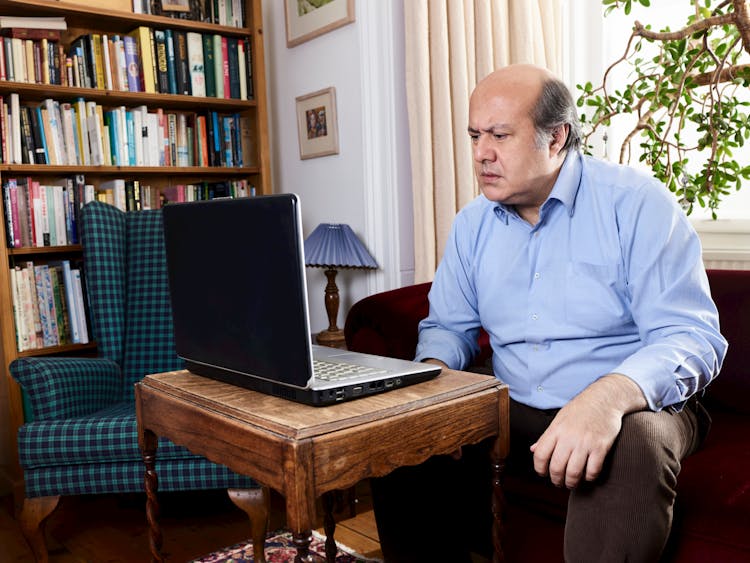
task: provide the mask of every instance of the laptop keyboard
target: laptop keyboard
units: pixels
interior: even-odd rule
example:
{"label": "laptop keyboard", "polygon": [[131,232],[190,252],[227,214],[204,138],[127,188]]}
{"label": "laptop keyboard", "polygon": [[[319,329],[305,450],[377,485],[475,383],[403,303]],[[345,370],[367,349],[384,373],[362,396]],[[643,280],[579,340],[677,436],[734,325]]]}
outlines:
{"label": "laptop keyboard", "polygon": [[386,370],[355,364],[342,362],[331,362],[323,360],[313,359],[313,366],[315,378],[324,381],[342,381],[359,377],[384,373]]}

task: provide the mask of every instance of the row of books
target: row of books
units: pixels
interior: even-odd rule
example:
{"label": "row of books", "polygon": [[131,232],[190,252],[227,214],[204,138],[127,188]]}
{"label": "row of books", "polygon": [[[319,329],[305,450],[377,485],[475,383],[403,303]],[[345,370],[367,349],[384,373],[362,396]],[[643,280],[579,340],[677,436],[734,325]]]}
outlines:
{"label": "row of books", "polygon": [[77,224],[80,208],[86,203],[94,199],[93,192],[86,194],[83,174],[70,178],[64,178],[53,181],[49,179],[40,180],[29,177],[4,178],[2,185],[5,224],[8,244],[10,248],[60,246],[79,243]]}
{"label": "row of books", "polygon": [[125,212],[153,209],[159,209],[167,204],[223,198],[251,197],[255,195],[255,187],[245,179],[172,185],[159,189],[143,183],[139,180],[119,178],[101,182],[97,188],[92,185],[87,185],[86,189],[97,200],[117,207]]}
{"label": "row of books", "polygon": [[63,46],[60,42],[60,30],[55,30],[14,28],[3,31],[3,36],[0,42],[0,80],[5,80],[29,83],[57,85],[68,85],[67,76],[65,72],[67,57]]}
{"label": "row of books", "polygon": [[6,99],[0,95],[0,162],[8,164],[26,164],[132,166],[216,166],[237,167],[252,166],[256,160],[254,139],[250,117],[235,113],[227,114],[210,111],[200,113],[167,111],[161,108],[151,109],[144,105],[131,108],[120,106],[106,109],[100,104],[80,98],[72,103],[59,101],[49,98],[38,104],[22,105],[18,94],[12,92]]}
{"label": "row of books", "polygon": [[10,269],[10,276],[17,345],[18,352],[40,348],[67,344],[88,343],[89,339],[86,309],[83,296],[83,275],[80,267],[73,267],[68,259],[59,261],[39,264],[29,261]]}
{"label": "row of books", "polygon": [[139,14],[148,14],[237,27],[245,27],[246,16],[244,0],[133,0],[133,12]]}
{"label": "row of books", "polygon": [[159,188],[131,178],[118,178],[102,181],[97,185],[86,182],[83,173],[53,181],[48,178],[43,180],[27,177],[5,178],[2,184],[3,207],[8,246],[14,248],[61,246],[79,243],[78,229],[80,208],[85,204],[95,200],[113,205],[124,211],[135,211],[161,208],[165,204],[221,198],[250,197],[256,195],[255,187],[245,179],[240,179],[168,185]]}
{"label": "row of books", "polygon": [[127,35],[88,34],[80,36],[72,42],[66,54],[60,40],[60,30],[15,28],[3,31],[5,35],[0,42],[0,80],[134,92],[161,93],[248,100],[253,98],[251,47],[249,39],[204,33],[139,26]]}

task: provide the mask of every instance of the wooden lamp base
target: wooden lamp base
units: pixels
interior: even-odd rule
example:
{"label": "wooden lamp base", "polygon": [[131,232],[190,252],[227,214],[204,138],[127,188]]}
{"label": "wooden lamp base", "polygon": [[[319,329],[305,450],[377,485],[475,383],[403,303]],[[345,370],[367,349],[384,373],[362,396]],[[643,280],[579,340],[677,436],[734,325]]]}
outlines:
{"label": "wooden lamp base", "polygon": [[345,347],[345,340],[343,330],[339,329],[336,323],[339,306],[339,292],[335,280],[337,271],[331,268],[324,271],[328,281],[325,291],[325,304],[329,322],[329,326],[327,330],[322,331],[318,334],[316,339],[317,343],[325,346],[341,348]]}

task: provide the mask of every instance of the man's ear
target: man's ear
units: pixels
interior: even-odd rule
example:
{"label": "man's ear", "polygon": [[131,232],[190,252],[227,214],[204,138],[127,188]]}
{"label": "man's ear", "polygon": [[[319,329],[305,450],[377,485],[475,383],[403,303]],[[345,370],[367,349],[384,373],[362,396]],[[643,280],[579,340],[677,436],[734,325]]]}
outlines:
{"label": "man's ear", "polygon": [[562,151],[567,139],[569,132],[570,125],[565,124],[557,127],[553,130],[550,145],[550,150],[551,154],[557,154]]}

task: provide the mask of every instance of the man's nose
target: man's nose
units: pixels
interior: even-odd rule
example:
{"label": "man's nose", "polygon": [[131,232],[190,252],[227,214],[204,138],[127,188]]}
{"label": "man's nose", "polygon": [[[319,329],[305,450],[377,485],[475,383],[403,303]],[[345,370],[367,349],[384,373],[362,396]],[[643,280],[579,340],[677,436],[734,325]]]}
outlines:
{"label": "man's nose", "polygon": [[488,160],[494,160],[494,153],[491,149],[488,141],[486,135],[480,135],[477,139],[473,147],[473,157],[476,162],[482,162]]}

